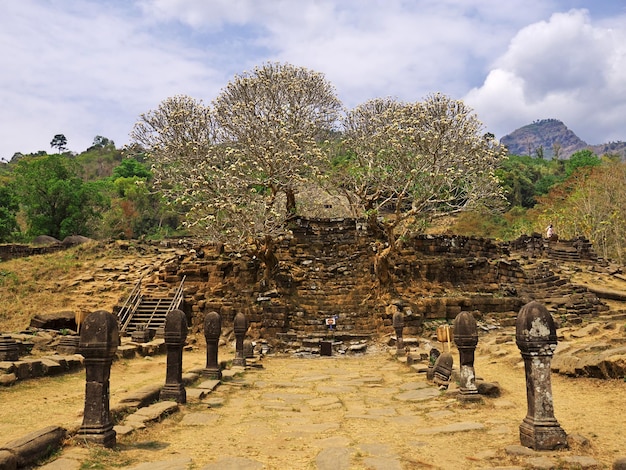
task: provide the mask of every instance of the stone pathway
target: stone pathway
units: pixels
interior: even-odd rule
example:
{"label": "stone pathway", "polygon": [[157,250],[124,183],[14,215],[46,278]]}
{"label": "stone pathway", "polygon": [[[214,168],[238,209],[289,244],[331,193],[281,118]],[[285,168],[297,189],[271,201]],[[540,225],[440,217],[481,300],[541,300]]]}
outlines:
{"label": "stone pathway", "polygon": [[[180,407],[177,413],[126,436],[118,435],[118,447],[136,464],[116,467],[135,470],[188,469],[214,470],[293,469],[339,470],[347,469],[398,470],[404,469],[571,468],[604,468],[595,459],[566,452],[536,452],[519,446],[518,427],[526,409],[503,398],[486,398],[480,403],[462,404],[457,401],[454,390],[444,391],[427,381],[425,377],[384,350],[363,355],[301,358],[289,357],[265,357],[262,368],[250,368],[240,374],[227,374],[222,384],[206,393],[197,393],[197,387],[188,387],[189,403]],[[57,460],[41,467],[46,470],[82,468],[90,450],[72,445],[63,451]],[[492,418],[490,410],[509,409],[507,418]],[[156,448],[140,448],[142,443],[151,443]]]}

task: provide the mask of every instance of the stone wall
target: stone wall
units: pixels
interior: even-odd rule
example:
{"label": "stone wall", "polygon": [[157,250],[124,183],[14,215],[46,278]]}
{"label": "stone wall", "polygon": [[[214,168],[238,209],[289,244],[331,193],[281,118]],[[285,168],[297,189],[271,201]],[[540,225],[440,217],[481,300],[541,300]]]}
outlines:
{"label": "stone wall", "polygon": [[[547,298],[567,298],[557,303],[564,313],[595,313],[600,303],[594,295],[570,288],[567,282],[550,273],[530,271],[509,257],[511,245],[497,243],[490,239],[454,236],[418,236],[405,241],[391,259],[393,291],[381,291],[373,269],[376,243],[356,221],[348,219],[298,220],[294,223],[293,236],[282,240],[277,246],[278,268],[271,285],[264,285],[261,261],[249,254],[229,251],[222,246],[197,246],[188,258],[175,260],[162,268],[158,278],[165,285],[174,286],[186,275],[185,308],[192,318],[192,330],[200,332],[206,312],[217,311],[222,315],[225,327],[230,329],[235,314],[242,310],[249,317],[251,338],[279,338],[287,342],[300,336],[360,338],[392,332],[390,304],[400,305],[405,315],[407,335],[416,333],[424,320],[452,320],[462,310],[472,311],[478,316],[490,314],[513,316],[526,301]],[[334,319],[336,324],[331,331],[327,325],[326,319]]]}

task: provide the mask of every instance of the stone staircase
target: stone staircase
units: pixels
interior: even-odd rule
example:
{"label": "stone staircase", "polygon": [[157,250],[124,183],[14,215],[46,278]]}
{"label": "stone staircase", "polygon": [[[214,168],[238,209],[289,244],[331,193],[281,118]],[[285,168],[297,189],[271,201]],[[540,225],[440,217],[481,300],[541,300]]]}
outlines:
{"label": "stone staircase", "polygon": [[540,261],[524,266],[526,275],[525,282],[519,287],[519,294],[526,301],[535,300],[544,304],[553,313],[567,317],[585,315],[595,315],[608,309],[596,295],[583,286],[571,284],[567,279],[562,278],[552,270],[550,261]]}
{"label": "stone staircase", "polygon": [[150,336],[154,336],[158,332],[162,332],[165,326],[166,315],[169,311],[177,309],[181,307],[183,302],[183,295],[184,277],[179,285],[173,293],[166,293],[150,292],[148,295],[143,293],[141,287],[141,278],[123,306],[117,313],[120,325],[120,332],[123,334],[132,334],[138,331],[150,331]]}

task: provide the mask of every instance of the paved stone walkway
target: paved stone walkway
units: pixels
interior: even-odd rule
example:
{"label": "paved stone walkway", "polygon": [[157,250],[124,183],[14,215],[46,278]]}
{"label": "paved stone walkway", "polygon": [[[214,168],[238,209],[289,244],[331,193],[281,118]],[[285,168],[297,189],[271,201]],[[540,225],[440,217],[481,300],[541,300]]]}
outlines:
{"label": "paved stone walkway", "polygon": [[[364,355],[302,358],[290,357],[265,357],[262,368],[250,368],[240,374],[235,368],[218,387],[208,393],[199,393],[196,388],[188,388],[189,403],[161,422],[126,436],[118,435],[118,444],[131,460],[144,462],[117,468],[137,470],[188,469],[214,470],[297,469],[339,470],[348,469],[398,470],[405,469],[558,468],[601,468],[596,460],[588,457],[546,452],[539,453],[519,446],[518,427],[525,413],[525,403],[514,403],[502,398],[485,398],[482,403],[460,404],[452,391],[444,391],[427,381],[425,376],[385,351],[371,351]],[[57,460],[44,466],[45,470],[72,470],[81,468],[91,450],[76,446],[65,449]],[[512,409],[506,418],[492,419],[490,410]],[[152,442],[154,449],[144,448],[141,454],[138,442]],[[562,458],[575,459],[567,467]]]}

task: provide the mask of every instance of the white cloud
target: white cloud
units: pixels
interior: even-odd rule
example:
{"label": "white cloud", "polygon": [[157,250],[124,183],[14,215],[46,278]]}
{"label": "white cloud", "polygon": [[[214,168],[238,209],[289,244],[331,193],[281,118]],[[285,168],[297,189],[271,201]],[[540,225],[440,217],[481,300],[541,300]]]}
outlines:
{"label": "white cloud", "polygon": [[[175,0],[22,0],[5,4],[0,20],[0,52],[4,60],[0,72],[0,158],[10,158],[16,150],[25,153],[50,149],[49,142],[56,133],[65,133],[70,149],[82,152],[98,134],[124,144],[137,117],[174,94],[187,94],[207,102],[213,99],[234,75],[268,61],[282,61],[324,72],[348,108],[375,97],[392,96],[412,102],[438,90],[455,98],[466,98],[489,130],[500,136],[541,117],[557,117],[591,143],[607,138],[626,139],[623,131],[626,42],[623,17],[593,18],[578,10],[557,14],[559,0],[355,0]],[[575,0],[595,7],[590,0]]]}
{"label": "white cloud", "polygon": [[573,10],[566,13],[553,14],[548,21],[537,22],[522,29],[512,40],[506,53],[496,61],[483,84],[470,91],[465,98],[469,105],[480,111],[480,116],[499,137],[536,119],[551,118],[560,119],[578,135],[592,145],[610,140],[624,139],[623,130],[626,126],[626,91],[623,86],[626,75],[626,35],[624,18],[615,18],[611,29],[608,25],[598,26],[592,23],[588,13],[583,10]]}
{"label": "white cloud", "polygon": [[81,151],[88,147],[96,135],[103,135],[121,144],[126,142],[128,133],[138,115],[155,107],[168,96],[183,93],[200,97],[208,92],[210,98],[219,88],[217,74],[201,62],[201,52],[194,48],[149,34],[135,18],[121,16],[119,11],[109,11],[94,3],[84,3],[79,10],[50,8],[40,2],[25,0],[9,3],[0,23],[0,38],[3,43],[3,66],[0,73],[0,157],[10,158],[15,151],[26,153],[50,149],[49,142],[56,133],[65,133],[69,148]]}

